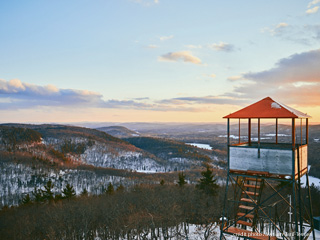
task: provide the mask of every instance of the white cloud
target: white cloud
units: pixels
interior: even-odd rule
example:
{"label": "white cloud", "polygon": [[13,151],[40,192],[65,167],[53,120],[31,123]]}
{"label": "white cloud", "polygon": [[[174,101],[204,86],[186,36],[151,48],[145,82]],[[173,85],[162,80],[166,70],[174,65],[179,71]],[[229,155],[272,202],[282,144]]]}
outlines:
{"label": "white cloud", "polygon": [[169,36],[162,36],[158,38],[162,41],[165,41],[173,38],[175,36],[171,35]]}
{"label": "white cloud", "polygon": [[224,51],[229,52],[234,50],[234,46],[230,44],[222,42],[221,42],[217,44],[215,43],[214,43],[210,45],[209,44],[209,48],[211,48],[218,51]]}
{"label": "white cloud", "polygon": [[216,74],[211,74],[210,76],[211,78],[215,78],[216,76]]}
{"label": "white cloud", "polygon": [[159,48],[159,46],[157,45],[151,44],[146,47],[148,48],[152,48],[150,49]]}
{"label": "white cloud", "polygon": [[159,4],[159,0],[130,0],[130,1],[141,4],[141,5],[146,6],[150,6],[155,4]]}
{"label": "white cloud", "polygon": [[288,24],[283,22],[281,23],[280,23],[276,25],[276,29],[287,27],[288,25]]}
{"label": "white cloud", "polygon": [[182,61],[191,63],[196,64],[201,64],[201,60],[197,57],[192,55],[193,54],[189,51],[181,51],[179,52],[170,52],[159,57],[158,58],[159,61],[167,61],[176,62],[182,60]]}
{"label": "white cloud", "polygon": [[315,6],[317,7],[314,7],[310,9],[309,9],[305,12],[308,14],[312,14],[316,13],[319,9],[319,6]]}
{"label": "white cloud", "polygon": [[240,80],[244,78],[240,75],[236,75],[234,76],[228,77],[228,80],[233,81]]}
{"label": "white cloud", "polygon": [[280,23],[271,28],[266,27],[261,30],[263,32],[268,32],[273,36],[278,35],[282,35],[289,26],[290,25],[284,22],[283,22],[281,23]]}
{"label": "white cloud", "polygon": [[309,1],[308,8],[310,8],[312,6],[317,4],[320,3],[320,0],[314,0],[310,2]]}
{"label": "white cloud", "polygon": [[244,79],[250,80],[250,82],[246,82],[236,87],[232,93],[225,94],[228,96],[249,97],[258,99],[262,96],[273,96],[279,98],[285,98],[287,103],[308,106],[314,106],[319,105],[320,99],[319,88],[320,90],[320,49],[310,51],[292,55],[286,58],[281,59],[275,66],[274,68],[259,72],[249,72],[242,75]]}
{"label": "white cloud", "polygon": [[310,51],[292,55],[287,58],[284,58],[279,61],[274,68],[265,71],[253,73],[247,73],[243,74],[244,78],[252,79],[257,81],[266,83],[266,82],[275,84],[281,82],[281,83],[304,82],[320,82],[320,49]]}
{"label": "white cloud", "polygon": [[226,104],[237,105],[242,102],[247,102],[247,99],[240,99],[235,97],[217,96],[205,96],[201,97],[181,97],[177,98],[165,99],[158,102],[162,104],[175,105],[186,105],[191,104],[189,105],[198,104],[215,104],[213,105],[220,104],[218,105],[223,104],[222,105]]}
{"label": "white cloud", "polygon": [[270,28],[265,28],[261,30],[263,32],[270,33],[272,36],[282,38],[283,40],[290,41],[296,43],[310,46],[313,45],[317,46],[319,44],[320,38],[320,25],[318,24],[293,25],[290,25],[286,23],[280,23]]}
{"label": "white cloud", "polygon": [[103,103],[102,96],[98,93],[84,90],[64,89],[59,89],[53,85],[41,86],[33,84],[21,82],[19,79],[15,79],[8,81],[0,80],[0,99],[9,98],[12,104],[7,104],[7,106],[1,105],[0,108],[23,108],[37,106],[78,106],[76,105],[83,106],[92,104],[96,106]]}

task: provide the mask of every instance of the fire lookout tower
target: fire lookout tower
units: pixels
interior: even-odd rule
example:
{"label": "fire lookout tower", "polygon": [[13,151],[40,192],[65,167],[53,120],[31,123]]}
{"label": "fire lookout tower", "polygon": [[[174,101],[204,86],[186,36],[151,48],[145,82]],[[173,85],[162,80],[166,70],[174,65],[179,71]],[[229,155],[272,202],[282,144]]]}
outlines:
{"label": "fire lookout tower", "polygon": [[[227,121],[228,167],[228,173],[220,239],[226,239],[226,235],[233,235],[242,239],[274,240],[279,239],[308,239],[311,235],[315,239],[308,174],[308,120],[310,116],[273,100],[268,97],[224,117]],[[231,134],[231,128],[237,128],[236,134]],[[302,187],[302,177],[306,179],[305,183],[306,187]],[[262,126],[261,120],[269,122]],[[231,120],[236,120],[236,124],[230,124]],[[267,132],[261,132],[262,128],[267,128]],[[279,124],[279,121],[285,121],[287,124]],[[279,130],[285,131],[280,135]]]}

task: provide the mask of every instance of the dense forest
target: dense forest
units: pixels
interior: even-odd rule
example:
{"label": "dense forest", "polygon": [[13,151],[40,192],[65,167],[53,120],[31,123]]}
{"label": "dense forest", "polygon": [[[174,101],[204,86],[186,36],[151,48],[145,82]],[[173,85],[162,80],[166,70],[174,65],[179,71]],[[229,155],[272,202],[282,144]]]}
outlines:
{"label": "dense forest", "polygon": [[[216,181],[211,170],[207,168],[203,173],[197,184],[188,184],[185,180],[185,173],[180,173],[176,175],[177,180],[175,184],[163,181],[156,184],[139,184],[126,188],[122,186],[114,187],[110,182],[106,187],[104,193],[97,195],[91,195],[85,190],[76,196],[73,187],[68,184],[59,194],[52,191],[54,186],[50,181],[40,188],[35,188],[31,194],[24,197],[19,206],[13,207],[3,207],[0,213],[0,239],[22,239],[26,240],[47,239],[179,239],[218,239],[219,227],[219,220],[221,216],[224,202],[224,187],[216,185]],[[317,203],[320,199],[320,190],[312,186],[311,191],[314,208],[314,215],[320,215],[320,207]]]}
{"label": "dense forest", "polygon": [[178,184],[167,183],[163,180],[156,184],[149,185],[141,184],[126,188],[121,185],[116,188],[110,183],[106,186],[105,193],[98,195],[90,195],[84,190],[79,196],[75,196],[75,191],[71,185],[67,185],[61,193],[54,193],[52,181],[42,187],[34,190],[31,195],[26,195],[18,207],[4,207],[0,212],[0,239],[94,239],[98,237],[102,239],[167,239],[171,238],[180,239],[185,239],[195,233],[189,231],[190,225],[198,225],[201,239],[207,239],[214,234],[215,224],[219,219],[222,200],[223,190],[218,186],[211,170],[207,168],[203,175],[204,180],[195,185],[186,184],[184,173],[179,174]]}

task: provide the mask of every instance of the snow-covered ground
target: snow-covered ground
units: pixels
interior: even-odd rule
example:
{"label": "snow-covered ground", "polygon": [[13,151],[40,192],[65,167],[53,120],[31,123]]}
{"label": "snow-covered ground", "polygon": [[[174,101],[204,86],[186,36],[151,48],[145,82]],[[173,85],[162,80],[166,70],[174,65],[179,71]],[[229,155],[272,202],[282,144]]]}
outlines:
{"label": "snow-covered ground", "polygon": [[155,170],[138,170],[135,172],[146,173],[157,173],[157,171]]}
{"label": "snow-covered ground", "polygon": [[[313,186],[320,188],[320,179],[312,176],[309,176],[309,185],[310,187],[313,183],[315,185]],[[306,175],[304,175],[301,179],[302,187],[305,187],[306,185]]]}
{"label": "snow-covered ground", "polygon": [[208,144],[193,143],[186,143],[186,144],[194,146],[200,148],[208,150],[212,150],[212,147]]}
{"label": "snow-covered ground", "polygon": [[[313,183],[315,185],[313,186],[320,188],[320,179],[312,176],[309,176],[309,185],[310,187]],[[307,182],[306,175],[304,175],[301,179],[302,188],[303,187],[305,187]],[[308,165],[308,171],[310,171],[311,165]]]}
{"label": "snow-covered ground", "polygon": [[[160,227],[157,237],[155,239],[161,240],[170,238],[171,239],[181,240],[184,239],[201,240],[205,239],[212,240],[216,240],[220,239],[220,226],[216,223],[212,223],[201,225],[182,223],[176,226],[170,227],[165,229],[165,236],[162,234],[164,233]],[[224,234],[224,238],[227,240],[237,240],[240,238],[232,235]],[[145,239],[153,239],[150,230],[146,230],[143,234]],[[315,230],[315,239],[320,239],[320,231]],[[311,233],[308,239],[313,240],[313,235]],[[98,240],[102,240],[98,235],[95,239]],[[127,240],[128,238],[124,236],[123,240]],[[282,238],[282,236],[280,235],[276,237]],[[136,237],[140,239],[137,235]]]}

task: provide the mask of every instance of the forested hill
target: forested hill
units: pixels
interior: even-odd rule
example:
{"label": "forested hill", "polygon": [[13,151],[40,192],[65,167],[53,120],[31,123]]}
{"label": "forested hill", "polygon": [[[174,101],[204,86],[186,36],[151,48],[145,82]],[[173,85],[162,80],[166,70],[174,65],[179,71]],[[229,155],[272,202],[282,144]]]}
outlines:
{"label": "forested hill", "polygon": [[171,159],[176,158],[181,159],[181,158],[198,160],[201,162],[211,162],[211,158],[207,155],[211,155],[211,151],[209,151],[193,147],[193,146],[180,142],[168,139],[149,137],[133,137],[131,138],[123,138],[125,140],[139,148],[140,148],[153,154],[160,158],[165,159]]}
{"label": "forested hill", "polygon": [[160,159],[144,151],[125,141],[100,131],[93,129],[60,125],[39,125],[17,124],[2,124],[0,127],[0,149],[3,151],[14,152],[24,152],[30,154],[35,157],[41,158],[57,165],[74,164],[89,164],[98,167],[109,167],[123,169],[135,169],[134,164],[138,165],[143,163],[144,159],[152,165],[160,167],[161,163]]}
{"label": "forested hill", "polygon": [[[146,139],[143,149],[125,140],[114,137],[106,133],[93,129],[69,126],[48,124],[44,125],[12,124],[0,124],[0,205],[17,204],[25,194],[30,193],[37,187],[41,186],[50,179],[56,187],[56,191],[64,187],[69,183],[75,187],[77,194],[85,188],[91,193],[98,194],[102,193],[109,181],[116,185],[120,184],[129,185],[143,180],[152,181],[160,177],[156,176],[150,180],[149,176],[143,177],[139,176],[134,172],[161,173],[180,171],[187,171],[191,169],[197,171],[202,167],[204,162],[211,160],[216,160],[212,152],[208,151],[206,154],[202,154],[200,149],[174,141]],[[217,166],[218,161],[213,161],[217,172],[221,167]],[[145,148],[147,141],[150,146]],[[161,147],[164,152],[161,154]]]}
{"label": "forested hill", "polygon": [[138,132],[134,131],[122,126],[107,126],[109,127],[105,127],[97,128],[97,130],[108,133],[109,134],[115,137],[120,138],[125,138],[139,136],[140,134]]}
{"label": "forested hill", "polygon": [[15,151],[28,153],[35,157],[41,158],[57,165],[74,164],[89,164],[98,167],[151,171],[160,171],[182,170],[189,169],[192,165],[199,166],[204,162],[210,162],[214,157],[211,151],[202,150],[178,141],[159,138],[139,137],[120,139],[98,130],[87,128],[70,126],[45,124],[43,125],[19,124],[2,124],[0,127],[0,150],[10,152]]}

